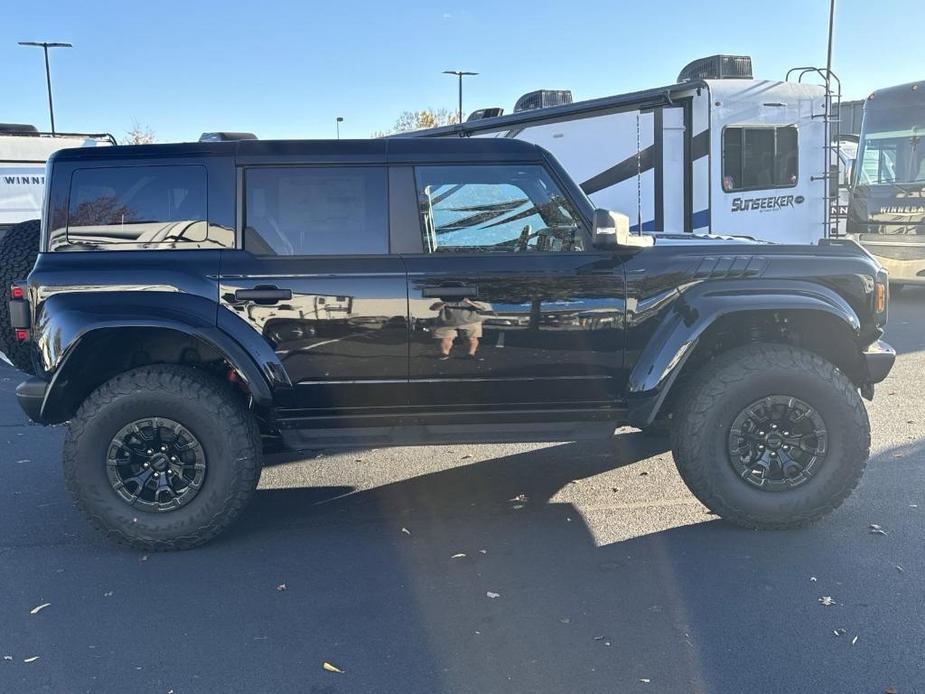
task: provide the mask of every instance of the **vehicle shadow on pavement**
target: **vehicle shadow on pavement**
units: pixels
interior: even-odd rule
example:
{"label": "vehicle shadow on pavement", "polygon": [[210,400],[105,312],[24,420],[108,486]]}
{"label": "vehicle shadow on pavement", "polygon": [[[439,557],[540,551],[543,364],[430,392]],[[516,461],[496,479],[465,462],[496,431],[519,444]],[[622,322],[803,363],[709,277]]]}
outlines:
{"label": "vehicle shadow on pavement", "polygon": [[[281,579],[289,581],[287,598],[320,609],[314,601],[331,602],[331,611],[345,610],[339,620],[332,613],[325,637],[336,642],[338,657],[352,668],[358,690],[393,691],[375,680],[396,681],[404,667],[415,671],[413,691],[492,692],[626,691],[651,682],[657,691],[699,692],[796,691],[815,684],[819,691],[851,691],[861,683],[890,685],[902,672],[925,675],[914,644],[883,643],[890,619],[902,620],[900,605],[870,599],[879,592],[906,590],[886,545],[867,531],[868,517],[890,524],[889,513],[863,495],[821,524],[805,530],[761,533],[736,528],[702,515],[703,521],[598,547],[582,512],[573,505],[550,500],[573,480],[598,475],[663,453],[664,443],[631,433],[608,443],[565,444],[471,464],[351,494],[347,488],[262,490],[247,515],[220,545],[258,545],[267,553],[290,547]],[[608,522],[622,523],[634,515],[665,512],[652,506],[619,510]],[[865,655],[849,649],[851,638],[864,632]],[[822,595],[835,595],[838,605],[829,610],[818,603]],[[846,573],[865,577],[851,586],[841,580]],[[858,564],[881,562],[874,571],[858,572]],[[898,483],[891,493],[900,499],[904,490]],[[304,547],[304,555],[291,554],[293,545]]]}

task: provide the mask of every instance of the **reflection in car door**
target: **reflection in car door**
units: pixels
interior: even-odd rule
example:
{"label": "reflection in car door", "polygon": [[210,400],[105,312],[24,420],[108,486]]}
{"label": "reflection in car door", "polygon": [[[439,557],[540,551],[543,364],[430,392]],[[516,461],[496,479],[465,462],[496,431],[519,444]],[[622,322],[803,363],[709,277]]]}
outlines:
{"label": "reflection in car door", "polygon": [[[402,254],[408,274],[410,336],[409,357],[410,401],[440,411],[454,408],[545,409],[606,407],[623,401],[625,280],[621,253],[586,250],[588,243],[569,245],[551,226],[556,217],[549,209],[561,206],[559,217],[568,217],[568,203],[541,165],[479,165],[415,168],[415,215],[404,222],[411,227],[405,238],[417,240]],[[492,247],[476,247],[480,233],[491,235]],[[466,194],[461,193],[468,184],[476,186]]]}

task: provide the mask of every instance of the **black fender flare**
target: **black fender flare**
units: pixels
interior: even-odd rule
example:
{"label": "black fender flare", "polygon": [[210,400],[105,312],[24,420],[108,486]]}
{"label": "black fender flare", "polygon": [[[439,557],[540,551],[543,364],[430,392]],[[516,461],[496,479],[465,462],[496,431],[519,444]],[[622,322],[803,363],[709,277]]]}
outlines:
{"label": "black fender flare", "polygon": [[[50,296],[43,303],[36,317],[36,333],[42,337],[36,345],[45,377],[49,381],[42,404],[40,416],[42,421],[52,423],[68,419],[68,389],[76,372],[85,366],[72,358],[80,352],[80,347],[102,331],[145,329],[174,331],[201,341],[217,351],[237,372],[258,407],[272,407],[274,388],[292,386],[286,372],[268,343],[241,319],[222,309],[213,301],[199,295],[158,291],[121,293],[104,291],[98,292],[64,293]],[[228,314],[220,321],[216,318],[223,313]],[[99,359],[105,359],[107,354],[99,354]]]}
{"label": "black fender flare", "polygon": [[734,313],[761,311],[812,311],[825,313],[843,322],[855,336],[860,336],[861,322],[857,314],[842,296],[826,286],[801,280],[762,280],[725,280],[721,282],[701,282],[685,289],[661,321],[628,376],[628,420],[633,426],[646,427],[655,420],[662,405],[701,337],[718,319]]}

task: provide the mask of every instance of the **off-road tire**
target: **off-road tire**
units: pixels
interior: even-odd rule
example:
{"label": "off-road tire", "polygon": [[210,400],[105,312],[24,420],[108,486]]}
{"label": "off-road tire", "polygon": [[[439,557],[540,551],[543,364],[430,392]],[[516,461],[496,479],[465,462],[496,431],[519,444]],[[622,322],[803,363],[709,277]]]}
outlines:
{"label": "off-road tire", "polygon": [[31,220],[12,226],[0,238],[0,303],[0,349],[17,368],[31,375],[34,373],[29,345],[19,343],[14,340],[10,320],[8,305],[10,287],[13,281],[25,279],[32,269],[38,255],[40,236],[40,220]]}
{"label": "off-road tire", "polygon": [[[137,368],[118,375],[95,390],[82,404],[69,426],[64,446],[63,461],[65,481],[80,510],[96,527],[109,537],[137,548],[152,551],[188,549],[206,543],[224,531],[241,513],[254,493],[261,470],[260,437],[255,417],[248,410],[241,394],[222,381],[196,369],[173,365],[157,365]],[[114,435],[123,427],[142,417],[166,417],[183,425],[197,437],[204,452],[207,466],[204,481],[196,496],[185,506],[161,513],[134,508],[118,496],[109,480],[106,470],[107,451]]]}
{"label": "off-road tire", "polygon": [[[709,509],[731,523],[756,529],[789,529],[811,524],[837,508],[856,487],[868,460],[870,447],[870,428],[867,413],[856,388],[839,369],[818,355],[795,347],[771,344],[755,344],[734,349],[715,358],[688,382],[675,407],[672,431],[673,456],[680,474],[692,493]],[[798,398],[815,409],[822,418],[828,431],[828,451],[816,474],[803,484],[787,490],[769,491],[752,486],[740,478],[732,466],[727,446],[730,429],[736,416],[752,403],[768,395],[785,395]]]}

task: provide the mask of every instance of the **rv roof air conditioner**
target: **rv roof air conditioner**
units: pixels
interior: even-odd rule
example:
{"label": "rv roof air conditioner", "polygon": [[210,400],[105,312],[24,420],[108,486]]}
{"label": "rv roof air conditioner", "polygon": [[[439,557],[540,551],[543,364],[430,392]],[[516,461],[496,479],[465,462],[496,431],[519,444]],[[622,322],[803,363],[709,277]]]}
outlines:
{"label": "rv roof air conditioner", "polygon": [[525,94],[518,99],[514,107],[514,112],[519,112],[539,109],[568,104],[573,102],[571,90],[552,90],[542,89]]}
{"label": "rv roof air conditioner", "polygon": [[216,142],[227,141],[250,140],[254,140],[258,139],[253,133],[243,132],[203,132],[199,139],[200,142]]}
{"label": "rv roof air conditioner", "polygon": [[490,118],[499,117],[503,115],[503,108],[499,107],[489,107],[474,111],[467,117],[467,122]]}
{"label": "rv roof air conditioner", "polygon": [[26,124],[4,123],[0,123],[0,134],[17,135],[35,136],[39,135],[39,131],[34,125]]}
{"label": "rv roof air conditioner", "polygon": [[714,55],[692,61],[682,69],[678,76],[678,83],[708,79],[753,79],[751,56]]}

